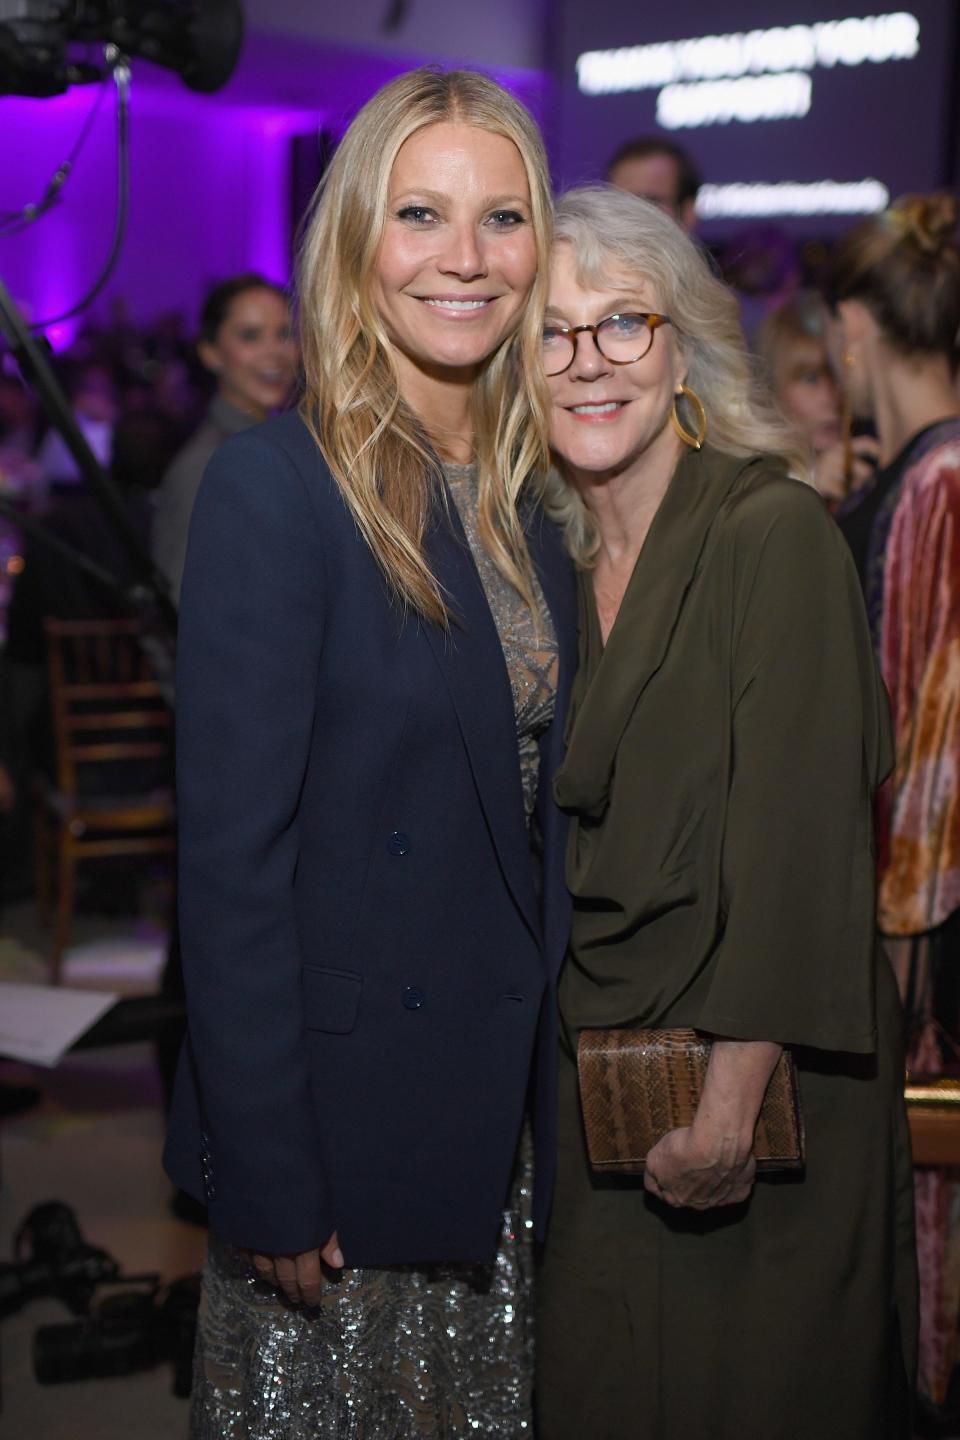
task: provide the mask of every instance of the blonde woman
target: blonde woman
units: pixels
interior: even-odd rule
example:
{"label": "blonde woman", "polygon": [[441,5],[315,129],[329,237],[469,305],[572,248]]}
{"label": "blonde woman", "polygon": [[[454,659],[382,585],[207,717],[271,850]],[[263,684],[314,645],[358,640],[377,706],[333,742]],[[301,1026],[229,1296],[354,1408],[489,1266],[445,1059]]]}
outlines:
{"label": "blonde woman", "polygon": [[[610,189],[574,191],[560,202],[543,350],[551,397],[551,440],[560,463],[551,503],[580,572],[581,656],[556,797],[573,822],[567,869],[574,901],[571,953],[560,982],[562,1032],[557,1190],[539,1291],[538,1386],[541,1440],[813,1440],[877,1440],[909,1436],[908,1401],[915,1329],[909,1147],[903,1106],[898,1003],[891,969],[874,951],[871,789],[890,767],[889,724],[854,568],[843,540],[815,490],[787,476],[801,471],[782,424],[753,390],[734,300],[687,236],[654,206]],[[670,1131],[651,1150],[643,1178],[593,1176],[585,1152],[573,1055],[581,1029],[631,1026],[702,1031],[714,1040],[704,1091],[691,1126]],[[756,1179],[753,1127],[782,1046],[796,1056],[806,1131],[806,1170]]]}
{"label": "blonde woman", "polygon": [[843,396],[832,365],[826,335],[827,311],[819,295],[800,293],[765,316],[756,334],[756,347],[774,399],[785,418],[792,423],[808,444],[814,485],[828,501],[839,501],[871,479],[875,471],[879,446],[872,435],[843,435]]}
{"label": "blonde woman", "polygon": [[[542,1224],[550,1178],[553,984],[567,933],[559,822],[548,791],[558,759],[576,601],[571,572],[554,531],[528,511],[529,549],[517,505],[545,463],[544,406],[526,377],[537,374],[551,204],[541,140],[527,112],[496,84],[474,73],[419,71],[398,78],[373,98],[350,126],[325,180],[306,234],[299,285],[306,391],[301,410],[228,441],[210,465],[196,505],[183,589],[178,692],[178,756],[182,835],[181,926],[190,1020],[166,1157],[171,1176],[210,1206],[211,1242],[200,1321],[192,1423],[194,1437],[490,1437],[530,1433],[529,1245]],[[529,1158],[520,1140],[532,1077],[539,1186],[531,1206]]]}

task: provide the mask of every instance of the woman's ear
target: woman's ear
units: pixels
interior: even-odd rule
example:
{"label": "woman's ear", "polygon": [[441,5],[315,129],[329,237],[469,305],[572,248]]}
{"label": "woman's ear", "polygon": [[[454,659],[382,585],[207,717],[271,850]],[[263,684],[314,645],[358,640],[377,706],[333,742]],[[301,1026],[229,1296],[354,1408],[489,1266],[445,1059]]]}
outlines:
{"label": "woman's ear", "polygon": [[197,352],[203,366],[213,374],[219,374],[222,368],[222,362],[217,346],[207,341],[202,341],[198,344]]}
{"label": "woman's ear", "polygon": [[874,318],[867,306],[857,299],[840,300],[836,307],[836,313],[845,349],[849,351],[861,346],[867,341],[875,337],[877,328]]}

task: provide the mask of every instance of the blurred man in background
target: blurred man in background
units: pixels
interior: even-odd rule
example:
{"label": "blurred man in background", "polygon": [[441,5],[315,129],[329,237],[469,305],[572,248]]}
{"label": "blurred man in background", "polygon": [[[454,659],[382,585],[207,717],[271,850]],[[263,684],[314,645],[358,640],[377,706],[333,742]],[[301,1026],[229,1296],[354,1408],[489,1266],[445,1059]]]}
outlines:
{"label": "blurred man in background", "polygon": [[620,146],[608,164],[606,175],[608,182],[633,194],[657,204],[689,231],[696,229],[696,200],[701,182],[699,171],[689,155],[679,145],[652,135],[630,139]]}

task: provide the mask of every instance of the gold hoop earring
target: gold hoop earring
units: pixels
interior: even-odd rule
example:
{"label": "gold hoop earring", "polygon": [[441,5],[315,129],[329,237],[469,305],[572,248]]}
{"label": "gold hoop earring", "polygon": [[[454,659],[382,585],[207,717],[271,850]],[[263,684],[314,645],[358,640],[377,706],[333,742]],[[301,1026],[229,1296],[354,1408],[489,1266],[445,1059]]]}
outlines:
{"label": "gold hoop earring", "polygon": [[[680,383],[675,394],[670,414],[670,421],[680,439],[696,451],[700,450],[706,438],[707,430],[707,418],[705,409],[700,399],[692,389]],[[678,415],[677,400],[682,394],[695,412],[697,429],[695,434],[686,429]]]}

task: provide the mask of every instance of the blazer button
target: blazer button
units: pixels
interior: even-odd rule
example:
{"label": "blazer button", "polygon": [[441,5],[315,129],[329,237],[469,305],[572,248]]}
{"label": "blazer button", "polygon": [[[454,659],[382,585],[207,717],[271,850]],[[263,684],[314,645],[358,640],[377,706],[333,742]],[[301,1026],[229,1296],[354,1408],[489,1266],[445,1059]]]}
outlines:
{"label": "blazer button", "polygon": [[387,843],[387,849],[390,854],[396,856],[404,856],[409,852],[411,844],[410,838],[405,832],[394,831],[390,836]]}
{"label": "blazer button", "polygon": [[403,1006],[409,1010],[416,1010],[422,1007],[425,1001],[425,995],[423,991],[417,987],[409,986],[403,989],[401,993],[401,998]]}

